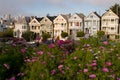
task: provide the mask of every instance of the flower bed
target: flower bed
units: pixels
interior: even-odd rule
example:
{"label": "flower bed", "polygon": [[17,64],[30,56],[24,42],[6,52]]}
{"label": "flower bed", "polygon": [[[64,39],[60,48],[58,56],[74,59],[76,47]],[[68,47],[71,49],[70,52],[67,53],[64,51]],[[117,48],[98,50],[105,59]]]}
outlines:
{"label": "flower bed", "polygon": [[57,43],[46,45],[48,44],[43,44],[38,47],[30,47],[26,45],[24,39],[24,44],[17,44],[17,41],[20,42],[22,41],[17,40],[15,43],[14,41],[12,45],[1,45],[3,46],[1,50],[0,48],[0,77],[1,75],[0,80],[6,80],[4,79],[13,80],[60,80],[88,80],[92,79],[97,80],[120,80],[120,49],[120,42],[108,41],[101,42],[98,38],[91,38],[93,37],[86,39],[82,39],[78,42],[66,41],[58,41]]}

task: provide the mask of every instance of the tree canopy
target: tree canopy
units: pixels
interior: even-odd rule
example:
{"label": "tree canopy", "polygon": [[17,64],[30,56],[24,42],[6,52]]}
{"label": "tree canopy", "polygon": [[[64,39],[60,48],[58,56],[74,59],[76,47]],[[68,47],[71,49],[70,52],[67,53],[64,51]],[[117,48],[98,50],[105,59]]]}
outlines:
{"label": "tree canopy", "polygon": [[120,5],[116,3],[117,4],[115,4],[109,8],[111,9],[111,10],[120,17]]}

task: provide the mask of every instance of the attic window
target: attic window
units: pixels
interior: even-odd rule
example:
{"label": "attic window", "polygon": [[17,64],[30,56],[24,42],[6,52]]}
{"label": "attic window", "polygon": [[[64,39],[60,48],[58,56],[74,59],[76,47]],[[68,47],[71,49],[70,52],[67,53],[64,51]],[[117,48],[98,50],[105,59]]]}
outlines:
{"label": "attic window", "polygon": [[48,19],[45,19],[45,23],[47,20]]}
{"label": "attic window", "polygon": [[76,17],[73,18],[76,19]]}
{"label": "attic window", "polygon": [[93,16],[90,16],[90,18],[93,18]]}
{"label": "attic window", "polygon": [[36,23],[36,21],[33,21],[33,23]]}

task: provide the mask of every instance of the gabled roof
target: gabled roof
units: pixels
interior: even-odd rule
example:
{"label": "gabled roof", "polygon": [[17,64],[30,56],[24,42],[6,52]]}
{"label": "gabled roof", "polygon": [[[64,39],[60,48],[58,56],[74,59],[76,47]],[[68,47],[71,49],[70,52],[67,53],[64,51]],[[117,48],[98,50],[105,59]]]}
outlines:
{"label": "gabled roof", "polygon": [[83,13],[76,13],[79,17],[83,19],[85,16]]}
{"label": "gabled roof", "polygon": [[58,16],[47,16],[48,19],[50,19],[50,21],[54,22],[52,21]]}
{"label": "gabled roof", "polygon": [[93,12],[94,14],[100,18],[102,17],[96,12]]}
{"label": "gabled roof", "polygon": [[115,14],[110,8],[109,10],[105,10],[107,11],[102,15],[103,17],[106,13],[111,12],[117,16],[119,18],[117,14]]}
{"label": "gabled roof", "polygon": [[44,17],[40,18],[35,18],[39,23],[43,18]]}
{"label": "gabled roof", "polygon": [[68,16],[66,15],[61,14],[62,17],[67,21],[68,20]]}

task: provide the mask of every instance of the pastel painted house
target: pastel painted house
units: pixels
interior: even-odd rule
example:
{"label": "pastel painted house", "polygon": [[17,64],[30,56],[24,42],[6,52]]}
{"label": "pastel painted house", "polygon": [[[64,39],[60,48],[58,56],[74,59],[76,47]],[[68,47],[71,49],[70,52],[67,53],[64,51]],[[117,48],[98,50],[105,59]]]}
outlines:
{"label": "pastel painted house", "polygon": [[54,38],[56,39],[57,38],[62,39],[61,34],[63,32],[67,32],[68,34],[68,16],[66,15],[61,14],[57,16],[54,20]]}
{"label": "pastel painted house", "polygon": [[93,36],[97,35],[97,31],[101,30],[100,29],[101,24],[100,26],[101,22],[101,18],[100,15],[96,12],[93,12],[91,13],[87,16],[86,16],[84,20],[85,22],[84,32],[87,34],[91,35],[89,36]]}
{"label": "pastel painted house", "polygon": [[82,31],[83,31],[84,27],[84,16],[85,18],[84,14],[80,13],[81,14],[76,13],[72,15],[69,19],[69,28],[68,26],[69,35],[70,35],[75,39],[77,35],[77,32]]}
{"label": "pastel painted house", "polygon": [[118,35],[119,30],[118,32],[119,28],[118,30],[119,22],[119,17],[111,10],[109,10],[105,12],[102,16],[102,21],[101,30],[106,32],[104,33],[106,34],[108,38],[113,39],[115,39],[115,36]]}
{"label": "pastel painted house", "polygon": [[52,38],[53,36],[53,25],[54,27],[53,20],[57,17],[55,16],[47,16],[43,18],[40,22],[40,27],[41,27],[40,31],[41,33],[40,33],[42,36],[42,33],[49,33],[51,36]]}
{"label": "pastel painted house", "polygon": [[28,22],[29,23],[30,22],[30,18],[28,17],[24,17],[14,23],[15,25],[14,29],[13,30],[14,37],[22,38],[22,34],[28,30],[29,28]]}
{"label": "pastel painted house", "polygon": [[41,22],[42,18],[35,18],[37,17],[33,18],[29,24],[29,30],[35,33],[40,34],[40,20]]}

